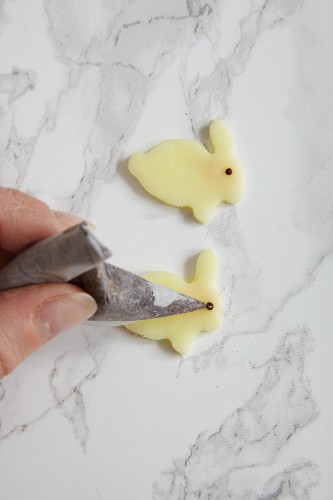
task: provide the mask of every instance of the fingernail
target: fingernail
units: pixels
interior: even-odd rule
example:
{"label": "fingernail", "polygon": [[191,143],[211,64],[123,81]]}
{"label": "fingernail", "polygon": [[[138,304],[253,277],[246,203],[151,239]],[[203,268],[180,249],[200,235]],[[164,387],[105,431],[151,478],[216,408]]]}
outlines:
{"label": "fingernail", "polygon": [[97,311],[97,305],[93,298],[88,294],[79,292],[60,296],[44,303],[39,307],[35,315],[35,319],[45,338],[46,341],[59,333],[82,323],[92,316]]}
{"label": "fingernail", "polygon": [[79,224],[83,222],[85,220],[78,216],[71,214],[59,211],[54,211],[54,214],[57,220],[62,224],[67,226]]}
{"label": "fingernail", "polygon": [[63,225],[68,226],[72,226],[84,222],[88,225],[89,229],[93,230],[97,227],[91,222],[87,221],[84,219],[76,215],[71,214],[59,211],[54,211],[54,213],[58,221]]}

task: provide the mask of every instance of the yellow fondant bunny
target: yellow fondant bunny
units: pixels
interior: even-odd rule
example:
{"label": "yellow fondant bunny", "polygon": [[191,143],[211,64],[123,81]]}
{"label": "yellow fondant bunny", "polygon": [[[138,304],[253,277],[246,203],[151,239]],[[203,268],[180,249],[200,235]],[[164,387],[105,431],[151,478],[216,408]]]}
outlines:
{"label": "yellow fondant bunny", "polygon": [[222,318],[221,305],[221,300],[215,283],[218,266],[218,260],[214,251],[210,250],[204,250],[199,255],[197,261],[195,275],[192,281],[188,282],[174,274],[166,272],[153,272],[144,274],[143,277],[149,280],[205,302],[210,302],[212,306],[212,310],[205,309],[173,316],[159,318],[140,321],[126,325],[127,329],[144,337],[156,340],[168,339],[172,344],[174,349],[182,354],[187,353],[193,341],[200,332],[210,332],[215,330],[220,326]]}
{"label": "yellow fondant bunny", "polygon": [[203,146],[191,140],[170,140],[162,143],[146,153],[137,153],[131,156],[129,163],[129,170],[149,193],[167,204],[180,207],[191,207],[197,221],[201,223],[207,223],[215,207],[223,202],[234,204],[241,200],[243,192],[243,175],[242,168],[233,155],[231,135],[225,123],[220,120],[216,120],[211,123],[209,131],[214,150],[213,154],[207,151]]}

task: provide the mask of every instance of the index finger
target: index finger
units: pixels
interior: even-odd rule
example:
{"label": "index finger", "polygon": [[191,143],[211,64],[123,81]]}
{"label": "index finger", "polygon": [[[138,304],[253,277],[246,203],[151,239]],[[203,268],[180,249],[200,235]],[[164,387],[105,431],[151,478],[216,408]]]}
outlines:
{"label": "index finger", "polygon": [[65,213],[52,211],[45,203],[30,196],[15,190],[7,188],[0,188],[0,248],[7,252],[16,254],[38,241],[52,235],[62,231],[72,225],[82,222],[81,218]]}

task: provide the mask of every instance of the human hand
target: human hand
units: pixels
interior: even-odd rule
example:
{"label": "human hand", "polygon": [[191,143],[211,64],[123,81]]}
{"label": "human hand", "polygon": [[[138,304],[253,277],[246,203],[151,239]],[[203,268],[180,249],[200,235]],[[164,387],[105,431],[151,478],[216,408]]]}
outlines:
{"label": "human hand", "polygon": [[[0,293],[0,378],[8,374],[25,358],[57,334],[86,320],[96,312],[97,306],[93,298],[74,285],[68,284],[40,284],[14,289]],[[44,238],[63,231],[69,227],[82,222],[79,218],[71,215],[53,211],[44,203],[27,195],[11,189],[0,188],[0,270],[16,255],[31,245]]]}

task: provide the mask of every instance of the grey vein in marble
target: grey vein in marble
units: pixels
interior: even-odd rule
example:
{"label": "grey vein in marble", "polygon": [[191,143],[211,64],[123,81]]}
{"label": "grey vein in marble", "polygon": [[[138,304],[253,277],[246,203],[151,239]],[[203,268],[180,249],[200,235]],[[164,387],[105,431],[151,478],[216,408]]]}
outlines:
{"label": "grey vein in marble", "polygon": [[[57,28],[58,16],[61,23],[63,18],[56,10],[53,1],[49,0],[45,3],[50,25],[50,33],[57,45],[60,58],[70,64],[97,65],[101,75],[100,98],[96,111],[93,130],[88,140],[85,166],[81,182],[72,197],[72,201],[67,210],[89,212],[92,200],[96,199],[103,183],[113,179],[122,156],[122,145],[126,143],[142,113],[146,97],[162,71],[176,56],[178,44],[184,43],[184,28],[188,35],[188,43],[192,43],[192,36],[197,37],[192,31],[198,21],[204,17],[208,18],[212,8],[209,3],[199,4],[188,2],[184,9],[181,3],[177,3],[176,11],[180,10],[179,16],[175,15],[175,8],[171,9],[172,15],[146,17],[145,3],[141,2],[140,10],[136,13],[132,4],[122,5],[118,12],[109,11],[107,15],[113,18],[108,22],[103,46],[103,34],[99,33],[98,39],[94,37],[86,41],[87,44],[82,55],[82,45],[79,54],[75,45],[69,49],[67,34]],[[176,27],[168,32],[168,38],[152,45],[149,43],[151,31],[156,33],[156,24],[164,20],[168,21]],[[141,52],[147,42],[147,50],[155,52],[151,55],[152,64],[148,71],[142,70],[130,63],[131,59],[140,61],[140,55],[136,56],[136,50]],[[135,29],[146,24],[148,29],[140,32],[141,46],[132,44],[131,28]],[[105,148],[107,143],[101,135],[105,123],[109,122],[111,116],[113,121],[111,131],[109,147]],[[100,145],[100,158],[90,158],[88,145],[92,142]],[[124,127],[123,116],[130,115],[133,119]],[[124,99],[124,86],[128,91],[129,99]],[[127,64],[123,62],[131,55]],[[69,59],[67,50],[72,51]],[[134,21],[128,21],[132,16]]]}
{"label": "grey vein in marble", "polygon": [[30,90],[33,90],[36,84],[36,74],[33,70],[29,70],[25,71],[18,68],[14,67],[11,74],[0,74],[0,94],[4,94],[8,95],[7,105],[10,105],[16,100]]}
{"label": "grey vein in marble", "polygon": [[[267,481],[261,493],[255,494],[254,498],[258,498],[258,500],[273,500],[281,498],[288,498],[288,496],[295,500],[310,500],[310,491],[313,487],[318,485],[320,478],[320,472],[318,466],[313,462],[303,459],[299,459],[280,473],[273,476]],[[242,497],[246,500],[249,499],[249,495],[246,494]]]}
{"label": "grey vein in marble", "polygon": [[314,421],[318,415],[318,409],[312,397],[309,383],[304,372],[305,357],[310,347],[310,331],[302,330],[287,333],[269,361],[266,362],[262,380],[254,395],[244,406],[239,408],[223,422],[218,430],[212,433],[201,433],[185,458],[175,460],[172,468],[166,472],[167,486],[161,481],[154,485],[154,499],[162,498],[171,500],[197,498],[216,500],[231,498],[251,499],[256,497],[244,492],[244,496],[234,492],[230,486],[233,473],[250,468],[262,467],[273,463],[294,434]]}
{"label": "grey vein in marble", "polygon": [[[90,338],[88,334],[83,337],[82,349],[85,351],[79,357],[75,351],[66,350],[55,359],[53,367],[49,375],[49,384],[51,393],[54,400],[54,404],[29,420],[23,421],[8,429],[3,434],[1,431],[1,418],[0,421],[0,442],[7,439],[12,435],[21,433],[26,431],[48,416],[52,411],[61,411],[64,417],[69,423],[73,431],[75,437],[79,443],[83,451],[86,452],[86,445],[89,432],[89,427],[86,421],[86,413],[84,399],[82,391],[86,383],[94,380],[100,371],[102,362],[105,352],[99,349],[94,338]],[[0,385],[0,404],[5,398],[5,389],[2,382]]]}
{"label": "grey vein in marble", "polygon": [[219,117],[224,118],[228,115],[229,100],[235,78],[244,73],[252,52],[262,33],[266,30],[270,30],[284,22],[302,6],[305,0],[281,0],[277,2],[273,0],[261,0],[251,5],[248,14],[239,21],[239,37],[229,54],[225,57],[219,58],[213,71],[206,77],[188,81],[185,70],[183,77],[184,91],[186,96],[194,133],[199,137],[203,126],[216,118],[216,110],[219,110]]}

